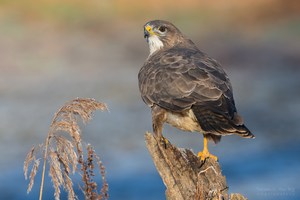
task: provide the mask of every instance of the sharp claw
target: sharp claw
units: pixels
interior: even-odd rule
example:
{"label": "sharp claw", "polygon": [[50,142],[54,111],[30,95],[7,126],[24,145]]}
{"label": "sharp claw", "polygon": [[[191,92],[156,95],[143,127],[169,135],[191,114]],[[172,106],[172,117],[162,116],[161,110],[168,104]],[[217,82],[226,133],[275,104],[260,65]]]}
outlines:
{"label": "sharp claw", "polygon": [[202,151],[198,153],[198,157],[200,157],[201,161],[205,161],[206,158],[211,158],[216,161],[218,161],[218,160],[217,156],[215,156],[209,153],[208,148],[208,140],[206,136],[204,134],[204,144],[203,151]]}
{"label": "sharp claw", "polygon": [[162,136],[160,139],[161,144],[163,145],[166,150],[168,143],[169,145],[169,142],[166,138]]}
{"label": "sharp claw", "polygon": [[203,151],[198,153],[198,157],[199,157],[201,161],[204,161],[208,158],[210,158],[216,161],[218,161],[218,160],[217,156],[213,155],[208,152]]}

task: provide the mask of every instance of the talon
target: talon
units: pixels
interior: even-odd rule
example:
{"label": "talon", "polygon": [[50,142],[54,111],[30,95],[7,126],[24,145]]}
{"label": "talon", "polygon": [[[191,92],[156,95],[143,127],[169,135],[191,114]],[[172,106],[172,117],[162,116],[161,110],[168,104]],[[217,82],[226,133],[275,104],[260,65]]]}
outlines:
{"label": "talon", "polygon": [[166,138],[162,136],[160,139],[161,141],[161,143],[164,147],[166,150],[168,143],[169,145],[169,142]]}
{"label": "talon", "polygon": [[218,157],[209,153],[208,151],[200,151],[202,152],[198,152],[198,157],[199,157],[201,161],[205,161],[205,159],[210,158],[211,158],[216,161],[218,161]]}
{"label": "talon", "polygon": [[206,137],[204,134],[204,146],[203,151],[199,152],[198,153],[198,157],[202,160],[200,161],[205,161],[206,158],[211,158],[216,161],[218,161],[218,157],[214,155],[210,154],[210,152],[208,150],[208,144],[207,144],[208,142]]}

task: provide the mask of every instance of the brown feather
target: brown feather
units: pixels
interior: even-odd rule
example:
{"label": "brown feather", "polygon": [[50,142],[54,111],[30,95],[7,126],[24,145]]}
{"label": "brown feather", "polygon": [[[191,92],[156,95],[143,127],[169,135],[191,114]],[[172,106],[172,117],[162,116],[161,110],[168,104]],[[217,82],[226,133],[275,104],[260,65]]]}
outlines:
{"label": "brown feather", "polygon": [[[219,63],[199,50],[192,41],[187,38],[172,24],[165,21],[155,20],[145,24],[152,27],[155,35],[163,43],[163,47],[152,53],[145,62],[138,75],[140,92],[143,100],[148,106],[152,107],[153,121],[156,131],[160,136],[162,129],[162,124],[165,122],[183,130],[190,131],[199,131],[215,142],[219,142],[222,135],[237,134],[243,137],[254,137],[244,124],[242,119],[237,113],[233,96],[231,84],[227,75]],[[161,26],[165,28],[164,32],[158,31]]]}

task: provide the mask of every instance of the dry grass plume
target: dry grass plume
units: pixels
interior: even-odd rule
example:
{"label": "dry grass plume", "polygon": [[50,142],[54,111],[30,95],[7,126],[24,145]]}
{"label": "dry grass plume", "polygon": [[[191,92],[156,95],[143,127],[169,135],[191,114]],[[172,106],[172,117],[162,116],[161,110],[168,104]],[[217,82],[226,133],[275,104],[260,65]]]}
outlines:
{"label": "dry grass plume", "polygon": [[[45,143],[31,149],[25,158],[24,167],[25,180],[29,178],[29,182],[27,192],[29,193],[33,186],[35,177],[39,168],[41,157],[44,159],[43,164],[42,179],[40,187],[40,194],[39,199],[42,199],[44,180],[47,162],[49,166],[49,176],[50,176],[55,190],[54,195],[56,200],[60,199],[61,187],[68,193],[68,199],[72,200],[77,198],[73,188],[73,182],[70,176],[76,172],[80,173],[82,177],[82,182],[80,186],[86,199],[96,200],[97,199],[108,199],[108,185],[105,176],[105,168],[100,159],[96,154],[91,144],[84,146],[81,137],[81,131],[77,121],[81,119],[85,125],[91,118],[94,111],[99,110],[103,111],[107,109],[106,105],[89,98],[78,98],[66,103],[63,107],[61,107],[53,118]],[[96,166],[102,178],[101,190],[94,179]]]}

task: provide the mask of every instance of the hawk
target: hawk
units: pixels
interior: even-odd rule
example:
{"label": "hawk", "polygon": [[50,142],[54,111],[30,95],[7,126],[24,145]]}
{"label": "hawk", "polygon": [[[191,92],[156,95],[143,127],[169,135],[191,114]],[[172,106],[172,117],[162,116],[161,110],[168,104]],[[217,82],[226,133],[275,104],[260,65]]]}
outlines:
{"label": "hawk", "polygon": [[204,160],[210,158],[217,160],[217,157],[209,153],[208,148],[208,141],[219,142],[222,136],[236,134],[246,138],[254,138],[254,136],[244,124],[242,117],[237,112],[233,96],[231,83],[227,75],[219,63],[199,50],[193,42],[181,33],[179,29],[169,22],[160,20],[154,20],[145,24],[144,29],[144,34],[150,49],[150,54],[146,60],[138,75],[139,87],[143,101],[152,109],[152,122],[154,134],[159,137],[163,138],[162,134],[163,124],[167,123],[179,129],[192,132],[196,131],[202,133],[204,137],[204,144],[203,151],[199,152],[197,156]]}

